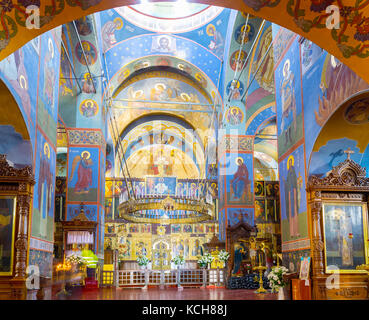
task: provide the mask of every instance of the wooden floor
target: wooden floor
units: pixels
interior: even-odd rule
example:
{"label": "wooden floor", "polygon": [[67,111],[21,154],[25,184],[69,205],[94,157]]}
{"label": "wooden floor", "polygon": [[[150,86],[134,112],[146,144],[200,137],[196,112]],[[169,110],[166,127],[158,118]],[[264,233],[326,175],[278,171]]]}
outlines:
{"label": "wooden floor", "polygon": [[260,294],[255,293],[255,290],[246,290],[240,289],[236,290],[232,290],[221,288],[214,289],[184,288],[182,291],[175,288],[167,288],[163,289],[155,288],[150,288],[146,291],[139,289],[108,288],[90,289],[78,288],[76,287],[70,290],[71,294],[70,296],[56,296],[53,293],[53,299],[74,300],[277,300],[277,294],[268,293]]}

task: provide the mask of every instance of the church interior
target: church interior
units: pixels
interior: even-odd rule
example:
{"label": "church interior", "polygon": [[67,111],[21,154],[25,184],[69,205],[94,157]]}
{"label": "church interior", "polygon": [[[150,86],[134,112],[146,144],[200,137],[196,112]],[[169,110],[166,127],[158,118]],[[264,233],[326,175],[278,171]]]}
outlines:
{"label": "church interior", "polygon": [[76,293],[104,299],[141,299],[141,294],[160,300],[167,287],[177,299],[229,297],[233,299],[328,300],[368,300],[369,282],[369,234],[368,224],[369,178],[369,17],[369,2],[360,0],[349,6],[333,0],[289,1],[285,0],[185,1],[70,0],[40,1],[0,1],[0,299],[25,300],[77,299]]}

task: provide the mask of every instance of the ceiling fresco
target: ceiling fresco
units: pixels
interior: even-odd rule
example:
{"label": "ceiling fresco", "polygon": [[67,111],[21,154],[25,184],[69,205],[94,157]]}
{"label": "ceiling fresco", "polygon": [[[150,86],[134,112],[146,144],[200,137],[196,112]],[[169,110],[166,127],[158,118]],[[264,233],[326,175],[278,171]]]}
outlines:
{"label": "ceiling fresco", "polygon": [[[368,93],[364,93],[351,99],[339,107],[322,129],[314,145],[313,151],[309,163],[309,174],[321,175],[330,171],[335,166],[346,159],[348,155],[345,151],[350,149],[353,153],[349,154],[350,158],[364,167],[368,167],[369,163],[369,104]],[[369,176],[368,170],[366,175]]]}
{"label": "ceiling fresco", "polygon": [[[206,96],[206,92],[194,82],[187,78],[176,73],[161,71],[153,71],[144,73],[124,82],[114,97],[114,111],[119,132],[123,132],[126,126],[134,119],[153,112],[164,112],[184,119],[196,129],[204,146],[208,135],[214,136],[211,116],[213,113],[211,106],[206,106],[212,102],[209,97]],[[194,105],[189,105],[186,103],[194,103]],[[188,110],[194,110],[190,113]]]}
{"label": "ceiling fresco", "polygon": [[211,21],[222,12],[223,8],[199,4],[195,4],[187,5],[186,3],[178,7],[174,2],[162,2],[158,3],[150,3],[121,7],[115,9],[121,16],[133,24],[144,29],[155,32],[180,33],[186,32],[200,27]]}
{"label": "ceiling fresco", "polygon": [[[303,35],[331,53],[349,66],[356,72],[365,79],[369,79],[366,68],[369,63],[369,32],[367,27],[369,19],[369,3],[363,0],[353,1],[344,4],[337,0],[315,0],[305,1],[271,0],[264,1],[250,0],[236,0],[231,2],[223,0],[202,0],[196,2],[235,9],[240,11],[252,13],[292,30]],[[139,4],[139,1],[128,1],[120,0],[110,1],[92,0],[81,1],[67,0],[53,1],[52,0],[40,2],[40,28],[26,29],[25,24],[27,17],[25,9],[29,2],[20,2],[16,3],[5,1],[1,3],[3,20],[5,23],[1,24],[0,53],[1,60],[36,36],[57,26],[95,12],[125,5]],[[336,29],[326,23],[327,17],[325,10],[330,5],[335,5],[339,11],[341,17],[340,28]]]}

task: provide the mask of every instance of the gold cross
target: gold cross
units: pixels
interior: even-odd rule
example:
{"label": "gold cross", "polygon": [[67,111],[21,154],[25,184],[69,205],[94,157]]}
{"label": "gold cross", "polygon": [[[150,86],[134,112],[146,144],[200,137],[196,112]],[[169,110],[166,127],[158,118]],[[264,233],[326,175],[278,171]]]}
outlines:
{"label": "gold cross", "polygon": [[348,149],[343,152],[347,154],[347,159],[350,159],[350,155],[354,153],[356,153],[350,149],[350,146]]}

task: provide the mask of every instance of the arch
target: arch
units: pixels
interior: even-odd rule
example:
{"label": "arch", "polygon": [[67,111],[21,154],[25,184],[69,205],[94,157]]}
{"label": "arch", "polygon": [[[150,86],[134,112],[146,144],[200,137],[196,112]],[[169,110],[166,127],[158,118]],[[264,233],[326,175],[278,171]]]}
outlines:
{"label": "arch", "polygon": [[[309,176],[314,175],[322,177],[332,170],[332,168],[349,157],[359,164],[364,167],[368,167],[369,163],[369,90],[361,93],[353,95],[339,106],[324,125],[315,141],[313,149],[309,159],[308,172]],[[366,172],[367,176],[369,176],[369,172]]]}
{"label": "arch", "polygon": [[0,122],[0,154],[5,154],[8,162],[16,168],[21,168],[25,166],[29,166],[33,167],[33,158],[32,145],[28,128],[16,100],[8,88],[2,80],[0,80],[0,103],[1,107]]}
{"label": "arch", "polygon": [[[225,7],[253,14],[280,25],[304,36],[335,56],[349,66],[364,79],[369,80],[369,75],[366,71],[369,65],[369,50],[366,50],[369,44],[369,34],[363,26],[368,23],[369,9],[369,3],[348,6],[344,6],[340,1],[333,0],[327,1],[306,1],[270,0],[263,1],[253,0],[235,0],[231,2],[222,0],[196,0],[195,3],[199,3]],[[45,1],[40,4],[40,14],[43,18],[40,28],[27,28],[25,22],[25,9],[21,3],[4,5],[3,11],[6,17],[6,23],[2,25],[0,30],[4,35],[0,41],[0,59],[4,58],[35,37],[58,26],[96,12],[120,6],[138,4],[138,0],[129,1],[125,0],[103,1],[99,0],[73,1],[62,0],[57,2],[51,1]],[[334,29],[326,22],[327,16],[325,9],[330,5],[336,5],[344,19],[341,19],[341,29]],[[356,18],[350,25],[347,17]]]}

